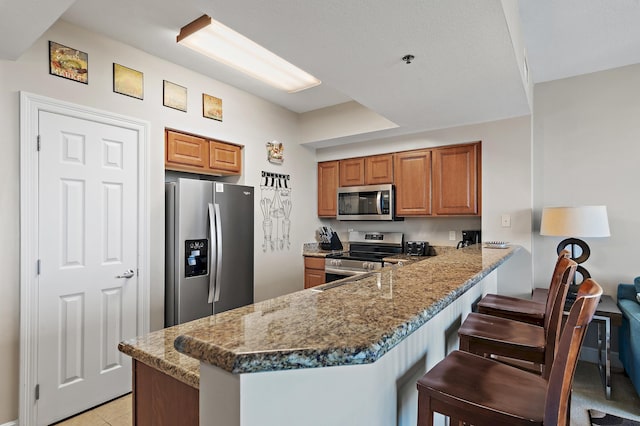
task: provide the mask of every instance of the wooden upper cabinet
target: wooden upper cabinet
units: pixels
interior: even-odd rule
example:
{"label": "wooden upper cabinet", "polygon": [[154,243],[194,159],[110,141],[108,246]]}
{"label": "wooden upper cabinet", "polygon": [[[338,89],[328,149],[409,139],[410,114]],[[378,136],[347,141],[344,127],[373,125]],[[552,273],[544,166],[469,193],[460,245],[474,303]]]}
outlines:
{"label": "wooden upper cabinet", "polygon": [[240,146],[210,140],[209,143],[209,168],[217,170],[223,170],[235,173],[240,175],[242,168],[242,155]]}
{"label": "wooden upper cabinet", "polygon": [[166,150],[165,165],[169,165],[179,167],[183,167],[203,169],[207,167],[208,161],[209,147],[206,139],[194,136],[171,131],[167,131],[166,136]]}
{"label": "wooden upper cabinet", "polygon": [[173,130],[165,129],[165,169],[202,174],[219,175],[239,175],[242,171],[242,146],[229,143],[212,140],[201,136],[189,134]]}
{"label": "wooden upper cabinet", "polygon": [[394,169],[393,154],[384,154],[386,155],[381,155],[365,157],[365,184],[369,185],[384,184],[389,184],[394,182]]}
{"label": "wooden upper cabinet", "polygon": [[433,214],[438,215],[479,215],[479,143],[432,149],[433,157]]}
{"label": "wooden upper cabinet", "polygon": [[398,216],[423,216],[431,214],[431,150],[415,150],[395,154],[394,159],[395,191],[395,203],[396,209],[395,214]]}
{"label": "wooden upper cabinet", "polygon": [[336,217],[337,211],[337,190],[339,182],[339,161],[330,161],[326,162],[319,162],[317,166],[318,190],[318,204],[317,208],[319,217]]}
{"label": "wooden upper cabinet", "polygon": [[361,186],[365,184],[365,158],[350,158],[352,159],[339,160],[339,181],[340,187],[353,186]]}
{"label": "wooden upper cabinet", "polygon": [[340,187],[370,185],[385,184],[389,184],[393,183],[393,154],[380,155],[339,160],[340,168]]}

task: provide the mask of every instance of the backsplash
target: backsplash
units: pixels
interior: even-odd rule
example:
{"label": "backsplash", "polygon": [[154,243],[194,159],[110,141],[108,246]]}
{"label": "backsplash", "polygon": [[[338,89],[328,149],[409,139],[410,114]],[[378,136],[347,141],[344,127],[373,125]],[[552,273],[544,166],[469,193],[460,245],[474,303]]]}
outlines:
{"label": "backsplash", "polygon": [[[351,222],[347,221],[327,220],[321,222],[328,224],[336,231],[343,242],[348,240],[348,232],[351,230],[360,231],[403,232],[405,241],[427,241],[430,245],[439,246],[451,246],[455,247],[458,241],[462,239],[461,230],[470,230],[481,229],[482,221],[480,217],[434,217],[426,218],[422,217],[420,218],[407,218],[403,221],[393,222],[381,222],[375,221],[367,222],[357,221]],[[455,231],[455,239],[450,241],[449,237],[449,231]]]}

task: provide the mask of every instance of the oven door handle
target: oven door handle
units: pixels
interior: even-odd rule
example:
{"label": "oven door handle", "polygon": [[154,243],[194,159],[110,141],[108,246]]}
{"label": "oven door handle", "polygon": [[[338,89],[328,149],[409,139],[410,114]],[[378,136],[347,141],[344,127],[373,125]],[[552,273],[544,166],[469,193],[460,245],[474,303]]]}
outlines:
{"label": "oven door handle", "polygon": [[370,272],[371,271],[361,271],[349,270],[326,267],[325,268],[325,274],[327,273],[332,274],[346,276],[344,277],[350,276],[354,276],[366,274]]}

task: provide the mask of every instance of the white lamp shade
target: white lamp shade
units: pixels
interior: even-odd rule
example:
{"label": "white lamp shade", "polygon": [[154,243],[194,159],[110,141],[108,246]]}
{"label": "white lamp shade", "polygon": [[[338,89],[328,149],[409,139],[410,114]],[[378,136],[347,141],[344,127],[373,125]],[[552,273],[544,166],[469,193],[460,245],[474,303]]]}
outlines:
{"label": "white lamp shade", "polygon": [[543,208],[540,231],[540,235],[551,236],[576,237],[578,238],[593,237],[606,237],[610,236],[610,231],[606,206],[580,206],[578,207],[547,207]]}

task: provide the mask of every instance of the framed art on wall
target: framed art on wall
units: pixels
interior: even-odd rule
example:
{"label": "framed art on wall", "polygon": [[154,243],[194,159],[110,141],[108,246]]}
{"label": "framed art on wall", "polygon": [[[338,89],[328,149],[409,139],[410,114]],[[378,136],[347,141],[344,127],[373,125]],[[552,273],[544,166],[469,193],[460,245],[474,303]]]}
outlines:
{"label": "framed art on wall", "polygon": [[113,92],[136,98],[142,100],[144,95],[143,86],[143,73],[139,71],[126,67],[116,63],[113,63]]}
{"label": "framed art on wall", "polygon": [[50,74],[82,83],[88,84],[88,54],[84,52],[60,44],[49,40],[49,70]]}
{"label": "framed art on wall", "polygon": [[187,111],[187,88],[168,81],[163,79],[163,105],[167,107],[179,110],[185,112]]}
{"label": "framed art on wall", "polygon": [[218,121],[222,121],[222,100],[213,96],[208,95],[203,93],[203,115],[204,117],[213,119]]}

